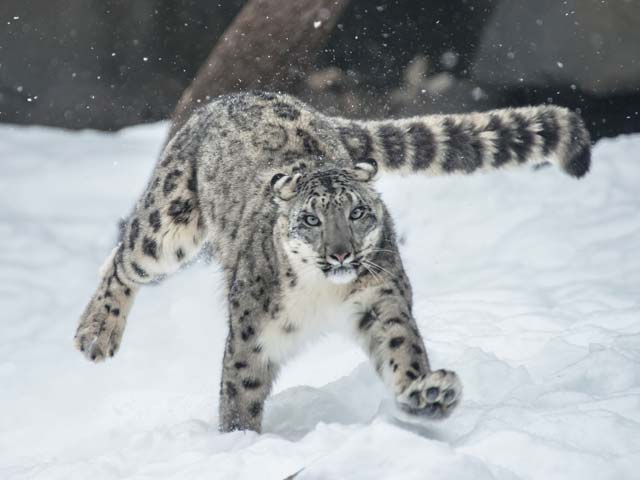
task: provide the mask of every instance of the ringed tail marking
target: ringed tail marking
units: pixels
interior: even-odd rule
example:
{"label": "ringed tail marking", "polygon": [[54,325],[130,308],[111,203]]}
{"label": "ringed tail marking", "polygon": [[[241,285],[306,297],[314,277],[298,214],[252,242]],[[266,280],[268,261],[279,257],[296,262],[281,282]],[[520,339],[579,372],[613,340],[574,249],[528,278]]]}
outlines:
{"label": "ringed tail marking", "polygon": [[469,174],[478,171],[492,170],[521,165],[537,165],[549,162],[557,165],[569,175],[580,178],[588,172],[590,164],[590,137],[580,116],[566,108],[555,106],[535,106],[465,114],[443,115],[432,115],[385,121],[353,121],[342,119],[339,131],[342,141],[355,164],[370,158],[377,161],[382,171],[405,173],[423,173],[431,175],[444,175],[454,173]]}

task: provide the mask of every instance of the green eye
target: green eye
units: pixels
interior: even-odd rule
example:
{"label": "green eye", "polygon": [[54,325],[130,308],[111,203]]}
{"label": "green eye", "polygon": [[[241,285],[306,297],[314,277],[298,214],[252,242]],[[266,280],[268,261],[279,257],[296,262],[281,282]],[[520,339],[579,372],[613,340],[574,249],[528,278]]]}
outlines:
{"label": "green eye", "polygon": [[350,219],[352,220],[356,220],[361,218],[364,214],[366,210],[362,207],[355,207],[357,208],[353,209],[350,215]]}
{"label": "green eye", "polygon": [[316,216],[310,215],[305,215],[304,218],[304,222],[308,225],[314,227],[320,225],[320,221]]}

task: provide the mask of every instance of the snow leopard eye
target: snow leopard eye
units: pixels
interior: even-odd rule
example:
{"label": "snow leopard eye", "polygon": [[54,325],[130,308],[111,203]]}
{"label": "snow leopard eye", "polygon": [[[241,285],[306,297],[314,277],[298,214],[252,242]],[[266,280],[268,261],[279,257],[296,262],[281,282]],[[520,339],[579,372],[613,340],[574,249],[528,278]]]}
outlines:
{"label": "snow leopard eye", "polygon": [[306,224],[313,227],[318,226],[320,225],[320,221],[316,216],[312,215],[305,215],[303,219]]}
{"label": "snow leopard eye", "polygon": [[350,214],[350,218],[351,220],[355,220],[360,219],[364,215],[365,211],[364,207],[359,206],[359,207],[354,208]]}

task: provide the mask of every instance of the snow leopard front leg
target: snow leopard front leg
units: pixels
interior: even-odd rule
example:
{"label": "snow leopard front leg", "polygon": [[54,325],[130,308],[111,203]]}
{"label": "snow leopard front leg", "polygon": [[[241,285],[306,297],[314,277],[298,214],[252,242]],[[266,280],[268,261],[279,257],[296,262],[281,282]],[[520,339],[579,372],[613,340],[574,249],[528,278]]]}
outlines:
{"label": "snow leopard front leg", "polygon": [[219,426],[220,431],[225,432],[237,430],[251,430],[259,433],[261,429],[264,403],[269,394],[278,368],[270,362],[265,362],[260,354],[260,348],[255,340],[255,328],[249,323],[238,331],[232,328],[228,335],[224,354],[220,395]]}
{"label": "snow leopard front leg", "polygon": [[435,419],[448,417],[459,403],[463,388],[455,372],[446,370],[431,370],[424,344],[411,311],[409,285],[403,274],[401,278],[375,289],[373,301],[359,318],[357,326],[357,334],[363,342],[375,366],[376,370],[390,390],[400,408],[408,414]]}
{"label": "snow leopard front leg", "polygon": [[274,272],[275,255],[266,255],[261,251],[262,242],[256,240],[258,236],[246,235],[252,239],[239,250],[236,264],[230,267],[230,274],[228,290],[229,330],[224,353],[220,393],[219,428],[222,432],[237,430],[246,430],[261,431],[264,401],[269,394],[279,366],[265,357],[261,341],[261,336],[266,325],[270,322],[280,309],[278,302],[277,285]]}

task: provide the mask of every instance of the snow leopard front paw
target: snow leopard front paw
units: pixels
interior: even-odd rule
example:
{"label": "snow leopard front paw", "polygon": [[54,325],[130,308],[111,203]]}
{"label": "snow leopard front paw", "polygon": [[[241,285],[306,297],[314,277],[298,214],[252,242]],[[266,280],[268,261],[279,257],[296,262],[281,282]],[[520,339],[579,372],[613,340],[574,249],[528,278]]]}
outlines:
{"label": "snow leopard front paw", "polygon": [[455,372],[446,370],[437,370],[414,380],[396,399],[397,403],[404,412],[411,415],[422,416],[432,419],[440,419],[448,417],[460,402],[462,394],[462,386]]}

